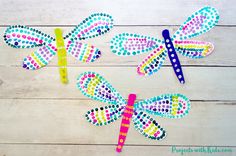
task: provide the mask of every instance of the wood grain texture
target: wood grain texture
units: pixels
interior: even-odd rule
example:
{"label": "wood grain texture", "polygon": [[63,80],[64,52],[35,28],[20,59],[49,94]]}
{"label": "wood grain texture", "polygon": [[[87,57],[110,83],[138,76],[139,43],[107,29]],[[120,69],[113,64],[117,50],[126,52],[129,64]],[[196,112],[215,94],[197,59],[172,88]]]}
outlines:
{"label": "wood grain texture", "polygon": [[236,10],[236,2],[233,0],[222,1],[216,0],[207,1],[203,0],[194,1],[184,0],[175,1],[171,0],[158,1],[154,0],[149,0],[148,2],[144,0],[127,1],[125,0],[112,0],[114,1],[106,0],[93,1],[79,0],[80,1],[72,0],[60,0],[59,4],[57,0],[45,0],[37,1],[26,0],[22,1],[0,1],[0,10],[2,11],[0,17],[0,23],[5,25],[14,24],[43,25],[67,25],[76,24],[84,18],[95,12],[105,12],[110,14],[114,17],[116,25],[179,25],[183,23],[186,19],[189,16],[196,10],[206,5],[209,5],[218,8],[221,16],[220,25],[235,25],[236,23],[235,13],[234,10]]}
{"label": "wood grain texture", "polygon": [[0,98],[49,98],[47,99],[56,98],[82,98],[86,98],[76,87],[76,80],[79,74],[86,71],[94,71],[101,74],[106,79],[125,97],[130,93],[134,92],[138,94],[138,98],[148,98],[165,93],[181,93],[193,100],[236,100],[235,92],[236,88],[236,73],[236,68],[220,67],[187,67],[183,68],[185,75],[186,85],[182,85],[178,83],[178,80],[175,76],[172,67],[164,67],[156,74],[150,77],[145,77],[139,76],[136,72],[136,68],[132,67],[72,67],[68,68],[68,74],[70,83],[66,85],[61,84],[59,80],[58,68],[56,67],[44,68],[43,70],[35,71],[28,71],[19,67],[0,67],[1,73],[1,82]]}
{"label": "wood grain texture", "polygon": [[[197,1],[181,0],[176,1],[170,0],[132,0],[128,1],[122,0],[115,0],[111,1],[105,0],[94,1],[76,0],[44,0],[38,1],[26,0],[14,1],[10,0],[6,1],[0,0],[0,36],[3,35],[7,26],[19,24],[31,26],[53,36],[53,28],[62,27],[64,34],[68,33],[80,22],[86,17],[95,12],[105,12],[111,14],[115,21],[115,26],[110,33],[100,37],[83,41],[94,45],[102,51],[102,57],[94,63],[85,64],[77,61],[68,55],[69,85],[62,85],[59,80],[56,56],[47,67],[37,71],[27,71],[21,67],[23,58],[37,49],[14,49],[4,44],[3,38],[0,37],[0,156],[38,156],[45,155],[70,156],[74,155],[87,156],[95,156],[102,155],[107,156],[118,155],[115,151],[115,146],[117,142],[120,120],[110,125],[103,127],[96,127],[87,122],[83,115],[90,109],[105,105],[100,102],[91,100],[84,96],[76,87],[76,79],[79,74],[85,71],[95,71],[104,76],[121,94],[125,99],[131,91],[136,93],[139,100],[159,95],[165,93],[182,93],[191,99],[192,106],[189,115],[182,119],[176,120],[154,117],[167,131],[167,137],[161,141],[154,141],[147,139],[141,135],[131,126],[122,155],[126,156],[137,155],[135,156],[152,155],[180,156],[181,153],[171,152],[174,146],[180,149],[205,147],[209,146],[231,150],[231,152],[214,153],[210,155],[217,155],[232,156],[236,154],[235,113],[236,109],[236,48],[235,44],[236,20],[236,1],[232,0],[225,1],[213,0],[209,1],[201,0]],[[179,55],[185,76],[186,84],[182,85],[178,82],[168,59],[158,73],[148,77],[141,77],[136,72],[136,67],[148,53],[132,57],[120,57],[113,54],[109,48],[109,42],[114,35],[124,32],[136,33],[161,38],[162,30],[168,28],[172,35],[190,14],[207,4],[217,8],[220,14],[219,24],[209,32],[195,39],[211,42],[215,45],[215,51],[205,59],[192,60]],[[183,155],[197,156],[209,155],[209,153],[191,152]]]}

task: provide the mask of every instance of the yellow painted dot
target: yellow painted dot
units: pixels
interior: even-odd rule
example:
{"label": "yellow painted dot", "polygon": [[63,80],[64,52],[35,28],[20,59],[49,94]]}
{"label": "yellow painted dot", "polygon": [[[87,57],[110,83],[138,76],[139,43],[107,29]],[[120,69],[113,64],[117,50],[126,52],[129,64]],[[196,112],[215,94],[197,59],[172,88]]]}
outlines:
{"label": "yellow painted dot", "polygon": [[120,143],[123,143],[123,139],[120,139]]}

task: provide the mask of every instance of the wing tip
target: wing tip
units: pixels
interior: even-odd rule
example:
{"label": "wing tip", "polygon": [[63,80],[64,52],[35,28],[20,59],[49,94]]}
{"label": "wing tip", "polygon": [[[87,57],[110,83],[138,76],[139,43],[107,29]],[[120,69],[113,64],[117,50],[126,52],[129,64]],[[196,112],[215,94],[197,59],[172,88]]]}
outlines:
{"label": "wing tip", "polygon": [[146,76],[148,74],[146,72],[141,70],[141,66],[138,66],[137,69],[137,73],[141,76]]}
{"label": "wing tip", "polygon": [[29,60],[30,56],[29,56],[25,58],[22,64],[22,66],[24,69],[31,70],[36,70],[42,68],[40,67],[44,67],[39,65],[33,60],[31,61]]}

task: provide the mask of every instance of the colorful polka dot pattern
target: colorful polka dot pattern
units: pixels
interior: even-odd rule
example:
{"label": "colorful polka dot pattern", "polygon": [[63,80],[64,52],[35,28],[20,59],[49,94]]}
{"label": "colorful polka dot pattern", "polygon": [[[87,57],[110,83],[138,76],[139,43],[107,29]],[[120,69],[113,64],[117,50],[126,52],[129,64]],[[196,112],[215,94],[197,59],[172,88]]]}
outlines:
{"label": "colorful polka dot pattern", "polygon": [[151,75],[159,70],[166,58],[167,54],[164,46],[162,44],[160,47],[156,49],[143,60],[139,66],[138,64],[137,70],[138,74],[143,75]]}
{"label": "colorful polka dot pattern", "polygon": [[190,100],[185,96],[181,94],[164,94],[159,96],[158,96],[147,99],[143,101],[138,102],[135,106],[136,109],[139,110],[143,110],[149,113],[150,114],[156,115],[161,117],[170,118],[181,118],[185,116],[189,113],[190,107]]}
{"label": "colorful polka dot pattern", "polygon": [[55,50],[56,51],[55,47],[50,44],[48,45],[46,45],[41,47],[36,51],[32,53],[23,60],[23,68],[33,70],[39,69],[39,68],[43,67],[48,64],[48,62],[52,59],[55,54],[56,56],[56,54]]}
{"label": "colorful polka dot pattern", "polygon": [[[4,36],[4,41],[10,46],[14,48],[31,48],[43,46],[28,56],[23,60],[23,68],[33,70],[38,69],[47,65],[51,60],[57,51],[56,46],[55,39],[46,34],[45,34],[38,30],[24,26],[18,25],[14,26],[11,26],[6,29]],[[69,53],[78,60],[84,62],[93,62],[101,56],[101,51],[93,46],[89,44],[83,44],[77,41],[79,40],[83,40],[94,37],[104,34],[110,30],[113,26],[113,20],[111,16],[107,14],[101,13],[93,14],[87,18],[81,23],[70,33],[64,37],[65,41],[66,47]]]}
{"label": "colorful polka dot pattern", "polygon": [[73,41],[68,43],[66,48],[68,53],[70,54],[78,60],[84,62],[93,62],[101,56],[101,51],[93,46],[94,45],[86,44],[82,43],[78,41]]}
{"label": "colorful polka dot pattern", "polygon": [[87,112],[85,116],[88,121],[93,124],[97,126],[101,126],[109,124],[115,121],[120,118],[124,111],[125,107],[124,105],[108,105],[108,106],[97,108],[91,110]]}
{"label": "colorful polka dot pattern", "polygon": [[135,129],[137,130],[143,135],[147,138],[155,140],[159,140],[163,139],[166,135],[166,131],[161,127],[159,123],[152,118],[150,116],[143,112],[138,110],[135,110],[133,115],[132,120],[134,124]]}
{"label": "colorful polka dot pattern", "polygon": [[195,59],[202,58],[207,56],[213,52],[214,48],[213,44],[209,42],[195,41],[175,41],[174,44],[176,51],[177,51],[181,54],[187,57]]}
{"label": "colorful polka dot pattern", "polygon": [[102,35],[108,32],[113,26],[113,20],[112,16],[109,15],[104,13],[96,13],[91,15],[80,23],[78,26],[76,26],[74,30],[65,37],[65,39],[72,41],[75,40],[84,40],[90,38],[96,37],[100,35]]}
{"label": "colorful polka dot pattern", "polygon": [[159,46],[157,45],[161,43],[161,41],[147,36],[146,36],[128,33],[121,33],[123,34],[119,34],[112,38],[112,39],[110,42],[110,47],[113,53],[124,56],[130,56],[139,54],[147,52],[151,50],[153,50]]}
{"label": "colorful polka dot pattern", "polygon": [[14,48],[32,48],[36,47],[41,46],[38,50],[32,53],[23,60],[23,68],[28,69],[35,70],[45,66],[53,57],[56,53],[57,50],[55,44],[54,46],[55,41],[53,38],[48,35],[45,34],[38,30],[24,26],[17,25],[17,26],[9,26],[5,32],[4,39],[6,43],[10,46]]}
{"label": "colorful polka dot pattern", "polygon": [[52,43],[52,42],[56,40],[54,39],[48,35],[45,34],[38,30],[24,26],[18,25],[14,26],[11,26],[6,29],[4,36],[4,41],[10,46],[14,48],[32,48],[43,45]]}
{"label": "colorful polka dot pattern", "polygon": [[[134,113],[132,117],[133,122],[136,129],[142,134],[146,137],[151,139],[158,140],[163,139],[166,134],[165,130],[161,127],[159,123],[152,118],[143,112],[145,111],[150,114],[162,117],[173,118],[179,118],[183,117],[188,114],[190,107],[190,102],[188,98],[181,94],[163,94],[134,104]],[[101,76],[94,72],[85,72],[78,76],[77,82],[77,86],[82,93],[86,96],[93,99],[110,104],[110,105],[103,107],[93,109],[87,112],[85,116],[89,122],[95,125],[99,126],[106,125],[113,122],[122,116],[127,105],[127,101],[123,99],[119,93]]]}
{"label": "colorful polka dot pattern", "polygon": [[103,77],[98,74],[94,72],[85,72],[80,75],[77,80],[77,86],[81,91],[84,95],[88,97],[105,103],[117,105],[117,104],[124,105],[126,104],[126,102],[122,97]]}
{"label": "colorful polka dot pattern", "polygon": [[207,32],[208,31],[211,29],[218,23],[219,19],[219,15],[218,11],[215,8],[208,6],[202,8],[193,14],[189,17],[187,19],[184,23],[179,29],[172,37],[181,40],[185,40],[189,38],[195,37]]}
{"label": "colorful polka dot pattern", "polygon": [[[163,32],[168,32],[168,39],[163,36],[164,40],[163,41],[153,38],[146,36],[135,34],[125,33],[119,34],[112,38],[110,42],[111,51],[118,55],[125,56],[129,56],[141,54],[145,52],[152,51],[138,66],[137,69],[138,74],[143,75],[151,75],[158,71],[162,65],[167,55],[167,53],[170,60],[175,73],[180,83],[185,83],[184,75],[182,71],[181,64],[177,54],[176,51],[185,56],[192,58],[202,58],[209,55],[213,50],[213,46],[211,43],[195,41],[190,42],[186,40],[186,39],[198,36],[208,31],[214,27],[218,23],[219,19],[219,15],[216,9],[212,7],[207,6],[202,8],[190,16],[187,20],[178,30],[171,38],[168,30],[163,30]],[[179,41],[185,40],[184,42]]]}

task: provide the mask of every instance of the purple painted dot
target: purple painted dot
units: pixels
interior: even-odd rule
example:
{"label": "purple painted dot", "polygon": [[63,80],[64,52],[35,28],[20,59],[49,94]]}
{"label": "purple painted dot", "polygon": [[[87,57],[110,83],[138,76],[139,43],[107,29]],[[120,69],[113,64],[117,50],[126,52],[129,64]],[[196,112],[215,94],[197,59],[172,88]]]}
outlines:
{"label": "purple painted dot", "polygon": [[101,30],[99,29],[96,31],[100,34],[101,34]]}
{"label": "purple painted dot", "polygon": [[23,68],[26,68],[28,66],[25,64],[23,64]]}

